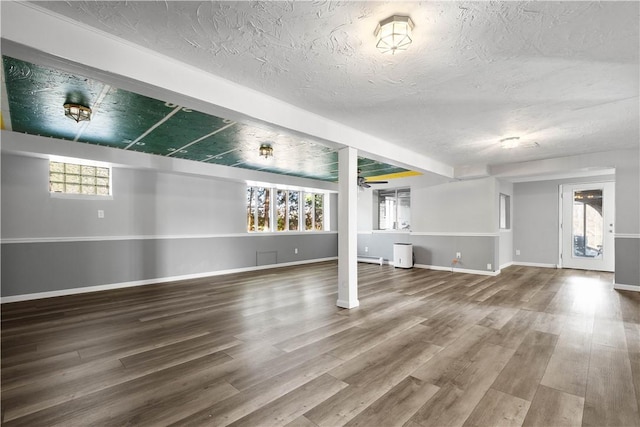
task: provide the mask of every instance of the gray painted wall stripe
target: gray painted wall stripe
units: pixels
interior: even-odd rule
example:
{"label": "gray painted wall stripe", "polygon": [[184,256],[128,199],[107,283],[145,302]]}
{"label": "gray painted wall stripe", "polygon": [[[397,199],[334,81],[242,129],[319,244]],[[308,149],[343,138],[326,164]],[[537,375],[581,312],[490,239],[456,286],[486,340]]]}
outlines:
{"label": "gray painted wall stripe", "polygon": [[276,251],[278,264],[328,258],[337,256],[337,233],[321,233],[304,235],[266,236],[252,235],[248,238],[227,237],[202,239],[160,239],[33,243],[2,245],[0,254],[2,269],[0,274],[2,283],[1,296],[5,297],[138,281],[255,267],[258,252]]}

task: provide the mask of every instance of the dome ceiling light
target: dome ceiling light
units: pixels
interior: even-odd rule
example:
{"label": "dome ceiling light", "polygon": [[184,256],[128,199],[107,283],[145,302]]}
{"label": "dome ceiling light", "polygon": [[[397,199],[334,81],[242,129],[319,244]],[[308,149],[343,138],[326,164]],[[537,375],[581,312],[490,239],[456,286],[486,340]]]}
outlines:
{"label": "dome ceiling light", "polygon": [[91,108],[78,104],[70,103],[66,103],[62,106],[64,107],[65,116],[69,117],[77,122],[84,121],[90,121],[91,117]]}
{"label": "dome ceiling light", "polygon": [[412,41],[411,34],[414,24],[410,17],[405,16],[394,15],[384,20],[380,21],[374,33],[377,39],[376,46],[382,53],[391,53],[392,55],[399,51],[407,50]]}
{"label": "dome ceiling light", "polygon": [[259,151],[259,155],[264,157],[266,158],[273,157],[273,148],[270,144],[264,143],[260,145]]}

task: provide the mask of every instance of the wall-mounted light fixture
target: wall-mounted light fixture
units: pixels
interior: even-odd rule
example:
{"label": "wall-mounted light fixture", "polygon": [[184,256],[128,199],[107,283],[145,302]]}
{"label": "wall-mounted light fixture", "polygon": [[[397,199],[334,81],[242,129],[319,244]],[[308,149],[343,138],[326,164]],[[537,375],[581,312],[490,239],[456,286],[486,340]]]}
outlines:
{"label": "wall-mounted light fixture", "polygon": [[374,33],[377,39],[376,46],[382,53],[389,53],[394,54],[398,51],[406,50],[412,41],[411,36],[411,32],[415,25],[409,16],[404,16],[394,15],[384,20],[380,21]]}
{"label": "wall-mounted light fixture", "polygon": [[79,104],[67,103],[64,106],[65,116],[69,117],[77,122],[84,121],[89,121],[91,118],[91,109],[88,107]]}
{"label": "wall-mounted light fixture", "polygon": [[268,158],[273,156],[273,148],[270,144],[264,143],[260,145],[259,151],[259,155]]}

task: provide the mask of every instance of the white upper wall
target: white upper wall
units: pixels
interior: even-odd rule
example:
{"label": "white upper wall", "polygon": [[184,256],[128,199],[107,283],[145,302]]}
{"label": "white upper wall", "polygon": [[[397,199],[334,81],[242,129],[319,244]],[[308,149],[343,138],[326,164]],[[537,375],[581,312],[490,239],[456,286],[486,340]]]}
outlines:
{"label": "white upper wall", "polygon": [[[246,233],[245,202],[246,186],[239,182],[221,182],[210,178],[155,171],[116,167],[112,169],[113,198],[79,198],[51,195],[48,188],[49,160],[42,158],[2,154],[2,239],[90,238],[152,236],[193,236]],[[98,210],[104,211],[104,218],[98,218]]]}

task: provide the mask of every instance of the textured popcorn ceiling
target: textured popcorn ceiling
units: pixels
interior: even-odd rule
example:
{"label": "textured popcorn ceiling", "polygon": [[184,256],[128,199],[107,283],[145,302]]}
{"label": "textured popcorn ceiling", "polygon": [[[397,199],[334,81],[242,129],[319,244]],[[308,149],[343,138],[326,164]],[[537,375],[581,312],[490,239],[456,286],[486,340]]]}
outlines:
{"label": "textured popcorn ceiling", "polygon": [[[289,2],[90,2],[34,2],[42,7],[313,112],[452,165],[492,165],[639,146],[639,2],[627,2]],[[373,32],[378,21],[393,14],[409,14],[415,23],[414,42],[406,53],[386,57],[375,50]],[[500,139],[517,136],[526,144],[538,143],[538,148],[500,149]]]}

